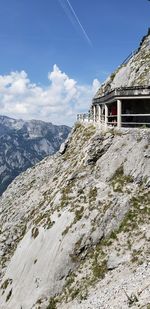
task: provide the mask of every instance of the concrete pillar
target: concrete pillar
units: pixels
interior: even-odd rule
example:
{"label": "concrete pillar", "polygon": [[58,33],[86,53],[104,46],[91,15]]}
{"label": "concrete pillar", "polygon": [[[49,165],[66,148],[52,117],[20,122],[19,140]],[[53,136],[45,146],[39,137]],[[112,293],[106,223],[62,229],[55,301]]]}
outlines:
{"label": "concrete pillar", "polygon": [[98,122],[101,123],[101,116],[102,112],[100,104],[98,107]]}
{"label": "concrete pillar", "polygon": [[121,128],[121,121],[122,107],[122,101],[118,99],[117,102],[117,127],[120,128]]}
{"label": "concrete pillar", "polygon": [[108,107],[105,103],[105,128],[107,128],[108,122]]}
{"label": "concrete pillar", "polygon": [[93,109],[93,120],[95,124],[96,121],[96,106],[94,104]]}

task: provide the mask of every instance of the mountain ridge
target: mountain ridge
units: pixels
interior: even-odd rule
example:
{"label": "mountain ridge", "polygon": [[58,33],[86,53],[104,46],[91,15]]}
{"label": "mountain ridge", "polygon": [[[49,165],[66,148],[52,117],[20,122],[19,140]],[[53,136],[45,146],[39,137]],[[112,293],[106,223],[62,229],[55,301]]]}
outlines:
{"label": "mountain ridge", "polygon": [[34,120],[28,121],[24,121],[21,119],[18,120],[4,116],[0,116],[0,184],[0,193],[1,195],[11,181],[21,172],[32,166],[40,160],[44,158],[45,156],[53,154],[58,150],[61,144],[67,137],[71,129],[66,126],[58,126],[51,123],[46,123],[42,121]]}

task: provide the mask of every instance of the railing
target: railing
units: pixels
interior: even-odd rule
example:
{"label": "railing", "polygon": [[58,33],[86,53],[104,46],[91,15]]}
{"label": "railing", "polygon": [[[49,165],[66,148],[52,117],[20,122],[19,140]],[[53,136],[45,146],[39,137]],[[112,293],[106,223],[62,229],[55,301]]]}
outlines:
{"label": "railing", "polygon": [[[150,114],[121,114],[121,127],[132,127],[143,126],[150,127]],[[89,113],[81,113],[77,115],[77,121],[87,123],[87,122],[98,123],[104,125],[104,123],[109,126],[113,126],[113,127],[117,126],[117,115],[109,115],[109,116],[105,118],[105,115],[100,115],[100,117],[96,114],[94,119],[94,115]]]}
{"label": "railing", "polygon": [[121,115],[122,121],[121,120],[122,126],[145,126],[150,127],[150,114],[123,114]]}
{"label": "railing", "polygon": [[150,86],[136,86],[134,87],[126,87],[116,88],[113,90],[100,97],[94,98],[92,102],[95,104],[104,103],[114,99],[114,98],[119,97],[140,96],[150,96]]}
{"label": "railing", "polygon": [[93,120],[93,118],[91,114],[89,113],[80,113],[78,114],[77,115],[77,121],[86,122],[94,121]]}
{"label": "railing", "polygon": [[122,62],[121,66],[128,63],[131,58],[139,51],[139,48],[136,49],[129,54],[128,57],[127,56],[123,62]]}
{"label": "railing", "polygon": [[[150,114],[121,114],[121,125],[122,127],[127,126],[131,127],[134,126],[143,126],[150,127]],[[109,115],[107,118],[107,124],[110,125],[114,126],[117,125],[117,115]]]}

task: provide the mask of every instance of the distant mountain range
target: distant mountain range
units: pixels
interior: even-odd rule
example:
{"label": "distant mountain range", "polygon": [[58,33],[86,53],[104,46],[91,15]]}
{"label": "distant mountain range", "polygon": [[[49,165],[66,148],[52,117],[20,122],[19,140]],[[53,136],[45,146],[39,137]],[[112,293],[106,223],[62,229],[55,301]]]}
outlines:
{"label": "distant mountain range", "polygon": [[46,156],[54,154],[59,148],[61,144],[67,137],[71,129],[70,127],[63,125],[55,125],[41,121],[35,120],[27,121],[14,119],[4,116],[0,116],[0,195],[1,195],[14,178],[18,175],[23,171],[32,166],[42,159]]}

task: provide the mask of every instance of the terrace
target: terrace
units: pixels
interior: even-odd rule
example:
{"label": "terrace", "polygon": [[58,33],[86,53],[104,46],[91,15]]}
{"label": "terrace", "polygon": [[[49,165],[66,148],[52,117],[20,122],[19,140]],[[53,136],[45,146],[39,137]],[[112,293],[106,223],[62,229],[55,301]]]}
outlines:
{"label": "terrace", "polygon": [[126,87],[116,88],[111,91],[106,93],[102,96],[98,96],[93,98],[91,109],[88,114],[78,114],[77,119],[78,121],[99,123],[103,125],[107,128],[109,126],[117,126],[118,128],[123,127],[139,127],[143,126],[150,127],[150,86],[136,86],[132,87]]}

